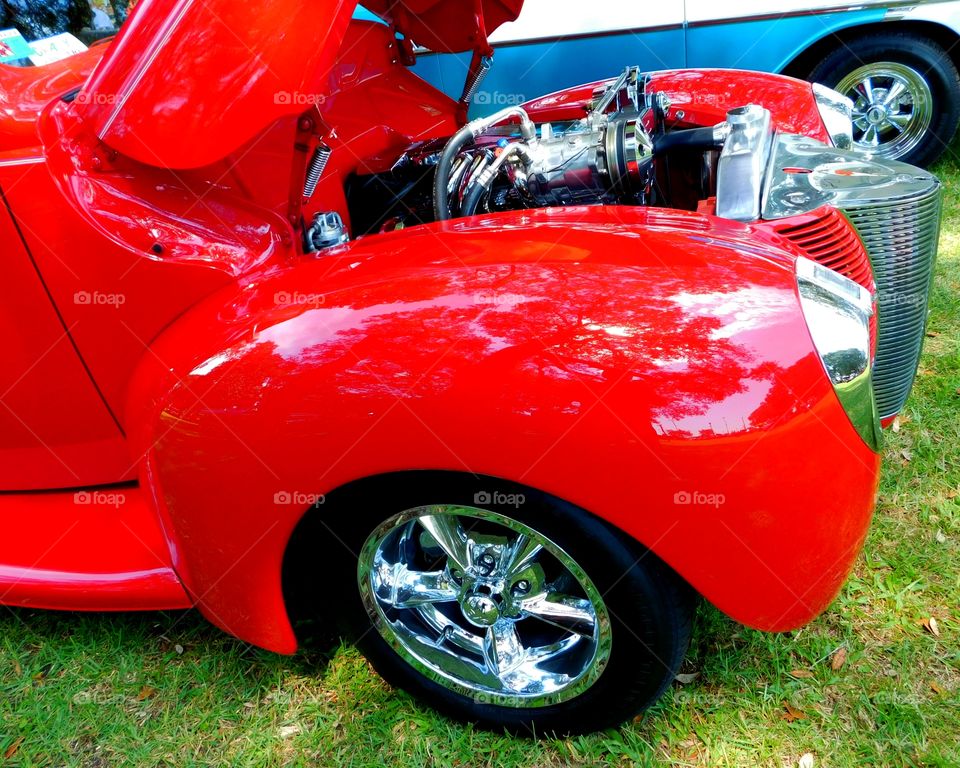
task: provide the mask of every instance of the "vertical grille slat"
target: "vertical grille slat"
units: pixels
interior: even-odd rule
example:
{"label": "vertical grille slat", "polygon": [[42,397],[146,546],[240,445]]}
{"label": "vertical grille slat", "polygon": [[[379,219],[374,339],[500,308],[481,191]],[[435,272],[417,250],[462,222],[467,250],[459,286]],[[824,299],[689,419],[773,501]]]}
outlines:
{"label": "vertical grille slat", "polygon": [[874,381],[878,408],[882,418],[892,416],[901,410],[911,390],[921,351],[926,321],[927,305],[940,230],[941,190],[939,184],[934,183],[926,190],[912,197],[845,207],[844,212],[859,233],[870,258],[878,291],[879,332],[874,370]]}
{"label": "vertical grille slat", "polygon": [[837,271],[872,291],[874,288],[869,257],[859,239],[844,219],[844,215],[831,207],[822,215],[818,215],[799,225],[779,226],[774,229],[793,242],[806,253],[808,257]]}
{"label": "vertical grille slat", "polygon": [[[837,209],[830,208],[822,215],[816,215],[800,224],[774,227],[776,231],[794,243],[812,259],[844,275],[869,290],[874,291],[874,279],[869,257],[862,242]],[[874,315],[870,321],[871,348],[875,348],[878,330],[877,319]]]}

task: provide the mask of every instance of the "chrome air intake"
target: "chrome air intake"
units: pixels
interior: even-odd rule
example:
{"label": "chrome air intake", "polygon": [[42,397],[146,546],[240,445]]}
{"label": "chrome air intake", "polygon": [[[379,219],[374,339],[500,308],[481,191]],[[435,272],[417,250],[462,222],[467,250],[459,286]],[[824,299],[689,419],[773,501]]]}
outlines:
{"label": "chrome air intake", "polygon": [[926,323],[928,298],[938,243],[942,187],[936,177],[920,169],[899,162],[868,160],[799,136],[777,136],[768,169],[762,209],[763,219],[774,220],[812,211],[827,204],[842,211],[856,228],[870,257],[877,289],[879,323],[877,349],[873,375],[877,406],[882,419],[900,412],[908,397],[918,367]]}

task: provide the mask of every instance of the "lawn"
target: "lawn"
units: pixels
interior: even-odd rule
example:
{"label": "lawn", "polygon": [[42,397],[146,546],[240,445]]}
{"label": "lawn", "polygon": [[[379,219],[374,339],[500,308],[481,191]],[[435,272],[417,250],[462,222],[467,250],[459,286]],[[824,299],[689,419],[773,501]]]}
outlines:
{"label": "lawn", "polygon": [[[948,187],[944,226],[926,349],[917,384],[897,431],[887,430],[880,503],[866,548],[841,595],[822,617],[798,632],[770,636],[735,625],[709,606],[701,608],[685,674],[653,710],[620,729],[571,739],[518,739],[450,722],[383,683],[354,649],[331,638],[288,658],[259,651],[220,633],[196,614],[88,615],[0,609],[0,765],[461,766],[661,765],[710,766],[960,766],[960,454],[960,161],[948,158],[936,168]],[[960,157],[960,141],[951,156]]]}

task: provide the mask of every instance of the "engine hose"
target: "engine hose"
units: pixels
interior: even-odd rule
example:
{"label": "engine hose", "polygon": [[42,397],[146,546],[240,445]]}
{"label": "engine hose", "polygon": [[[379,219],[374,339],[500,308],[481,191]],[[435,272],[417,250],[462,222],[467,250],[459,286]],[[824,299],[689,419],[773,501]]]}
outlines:
{"label": "engine hose", "polygon": [[482,183],[474,182],[471,186],[464,200],[461,210],[462,216],[469,216],[474,215],[482,197],[489,190]]}
{"label": "engine hose", "polygon": [[471,178],[469,191],[461,208],[462,215],[472,215],[479,201],[484,193],[489,193],[496,177],[505,164],[515,155],[519,155],[527,162],[533,161],[524,142],[513,142],[504,147],[499,155],[494,159],[490,165],[473,174],[475,178]]}
{"label": "engine hose", "polygon": [[466,124],[453,135],[444,148],[436,166],[433,200],[435,217],[437,221],[448,220],[451,216],[447,193],[451,170],[454,160],[463,147],[492,126],[510,117],[519,118],[521,135],[527,142],[536,138],[536,128],[525,111],[521,107],[511,106],[485,118],[480,118]]}
{"label": "engine hose", "polygon": [[723,145],[725,136],[724,131],[719,126],[672,131],[657,137],[654,141],[653,152],[659,154],[675,149],[713,149]]}
{"label": "engine hose", "polygon": [[459,152],[469,143],[473,141],[475,135],[471,124],[467,124],[453,135],[444,148],[438,161],[436,167],[433,198],[435,219],[439,221],[451,219],[451,215],[447,193],[452,165]]}

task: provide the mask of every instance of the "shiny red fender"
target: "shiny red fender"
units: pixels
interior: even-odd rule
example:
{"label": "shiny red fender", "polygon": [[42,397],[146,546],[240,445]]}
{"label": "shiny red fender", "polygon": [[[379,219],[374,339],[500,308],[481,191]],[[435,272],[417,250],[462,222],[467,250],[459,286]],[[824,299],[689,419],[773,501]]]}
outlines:
{"label": "shiny red fender", "polygon": [[41,111],[51,100],[84,83],[107,49],[106,45],[98,45],[83,52],[40,67],[17,67],[0,64],[0,153],[25,147],[35,147],[40,145],[35,123]]}
{"label": "shiny red fender", "polygon": [[[810,83],[783,75],[737,70],[713,69],[689,69],[685,70],[664,70],[651,73],[648,87],[651,92],[665,93],[668,102],[667,121],[672,127],[695,126],[710,126],[725,121],[728,110],[750,103],[762,105],[770,110],[775,128],[781,132],[808,136],[830,144],[830,135],[822,121]],[[599,81],[563,90],[537,98],[523,105],[535,122],[566,121],[583,117],[596,89],[608,81]]]}
{"label": "shiny red fender", "polygon": [[[880,460],[856,434],[824,373],[799,308],[791,246],[765,229],[683,212],[618,207],[553,209],[484,216],[360,239],[274,277],[217,292],[182,317],[154,342],[131,383],[128,419],[135,453],[142,456],[141,483],[158,507],[177,571],[198,608],[215,624],[249,642],[284,653],[296,649],[281,590],[281,565],[290,534],[312,500],[358,478],[404,470],[453,470],[515,481],[549,492],[600,516],[652,549],[716,606],[739,622],[771,631],[801,626],[828,605],[855,561],[872,513]],[[332,524],[350,510],[328,509]]]}

